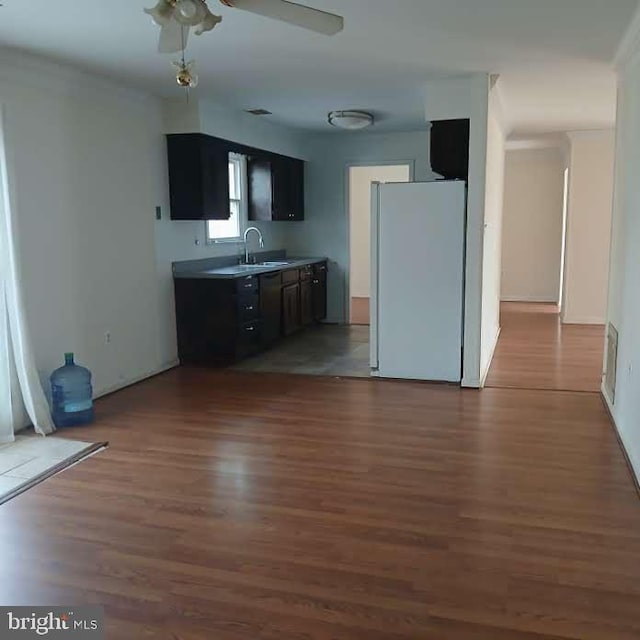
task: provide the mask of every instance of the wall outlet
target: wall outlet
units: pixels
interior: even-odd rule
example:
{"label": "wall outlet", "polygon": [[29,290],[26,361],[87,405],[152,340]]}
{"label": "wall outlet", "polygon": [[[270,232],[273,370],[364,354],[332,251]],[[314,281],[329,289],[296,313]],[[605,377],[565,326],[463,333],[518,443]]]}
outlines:
{"label": "wall outlet", "polygon": [[110,344],[112,340],[112,336],[110,331],[106,331],[104,335],[104,343],[108,345],[109,344]]}

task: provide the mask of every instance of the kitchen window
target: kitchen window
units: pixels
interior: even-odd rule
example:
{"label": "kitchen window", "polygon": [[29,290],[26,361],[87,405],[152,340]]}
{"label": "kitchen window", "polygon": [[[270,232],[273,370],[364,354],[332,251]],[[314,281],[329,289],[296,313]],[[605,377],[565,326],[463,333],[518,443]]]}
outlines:
{"label": "kitchen window", "polygon": [[205,222],[207,243],[240,242],[247,223],[246,180],[246,157],[236,154],[229,154],[229,184],[231,217],[227,220],[210,220]]}

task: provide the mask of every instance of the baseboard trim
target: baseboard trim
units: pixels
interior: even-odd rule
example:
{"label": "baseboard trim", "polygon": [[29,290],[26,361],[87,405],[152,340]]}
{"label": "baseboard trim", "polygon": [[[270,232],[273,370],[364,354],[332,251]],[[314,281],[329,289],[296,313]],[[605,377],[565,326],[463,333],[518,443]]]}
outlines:
{"label": "baseboard trim", "polygon": [[512,302],[535,303],[558,304],[558,300],[554,298],[541,297],[531,296],[506,296],[501,298],[500,302]]}
{"label": "baseboard trim", "polygon": [[181,362],[177,359],[156,369],[148,371],[143,374],[114,385],[107,387],[105,387],[94,393],[94,399],[98,399],[139,383],[143,381],[161,374],[179,366]]}
{"label": "baseboard trim", "polygon": [[588,317],[582,317],[574,318],[562,317],[562,324],[566,324],[585,325],[606,325],[606,319],[602,318]]}
{"label": "baseboard trim", "polygon": [[640,499],[640,464],[634,464],[633,459],[625,445],[624,440],[618,426],[614,416],[613,407],[603,385],[601,389],[601,397],[605,408],[608,414],[613,430],[621,449],[632,478],[638,496]]}
{"label": "baseboard trim", "polygon": [[[179,366],[180,362],[177,359],[159,368],[120,384],[105,388],[99,391],[94,393],[94,400],[101,398],[148,379],[154,377]],[[14,431],[14,435],[17,435],[22,432],[33,427],[31,420],[18,429]]]}
{"label": "baseboard trim", "polygon": [[485,387],[486,382],[495,354],[495,353],[501,332],[501,326],[499,326],[497,330],[495,338],[492,347],[490,357],[487,364],[486,369],[482,373],[480,381],[480,387],[481,389]]}

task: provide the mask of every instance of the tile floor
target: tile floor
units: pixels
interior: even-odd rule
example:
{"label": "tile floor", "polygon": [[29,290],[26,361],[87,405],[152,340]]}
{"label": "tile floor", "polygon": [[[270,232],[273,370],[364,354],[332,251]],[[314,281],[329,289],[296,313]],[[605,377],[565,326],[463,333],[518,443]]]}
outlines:
{"label": "tile floor", "polygon": [[53,436],[44,437],[35,435],[22,435],[16,437],[16,442],[0,445],[0,498],[10,492],[68,458],[77,454],[88,447],[91,443],[60,438]]}
{"label": "tile floor", "polygon": [[289,337],[270,350],[232,366],[233,370],[257,372],[268,372],[351,377],[370,377],[369,354],[369,326],[347,326],[326,324],[309,327],[297,334]]}

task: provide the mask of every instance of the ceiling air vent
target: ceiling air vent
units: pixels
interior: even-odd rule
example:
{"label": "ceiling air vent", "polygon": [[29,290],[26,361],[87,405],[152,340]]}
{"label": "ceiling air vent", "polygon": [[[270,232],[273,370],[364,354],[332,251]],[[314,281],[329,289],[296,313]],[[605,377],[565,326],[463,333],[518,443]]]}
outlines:
{"label": "ceiling air vent", "polygon": [[246,110],[246,112],[253,115],[260,116],[272,115],[272,112],[269,111],[265,109],[259,108],[255,109],[250,109]]}

